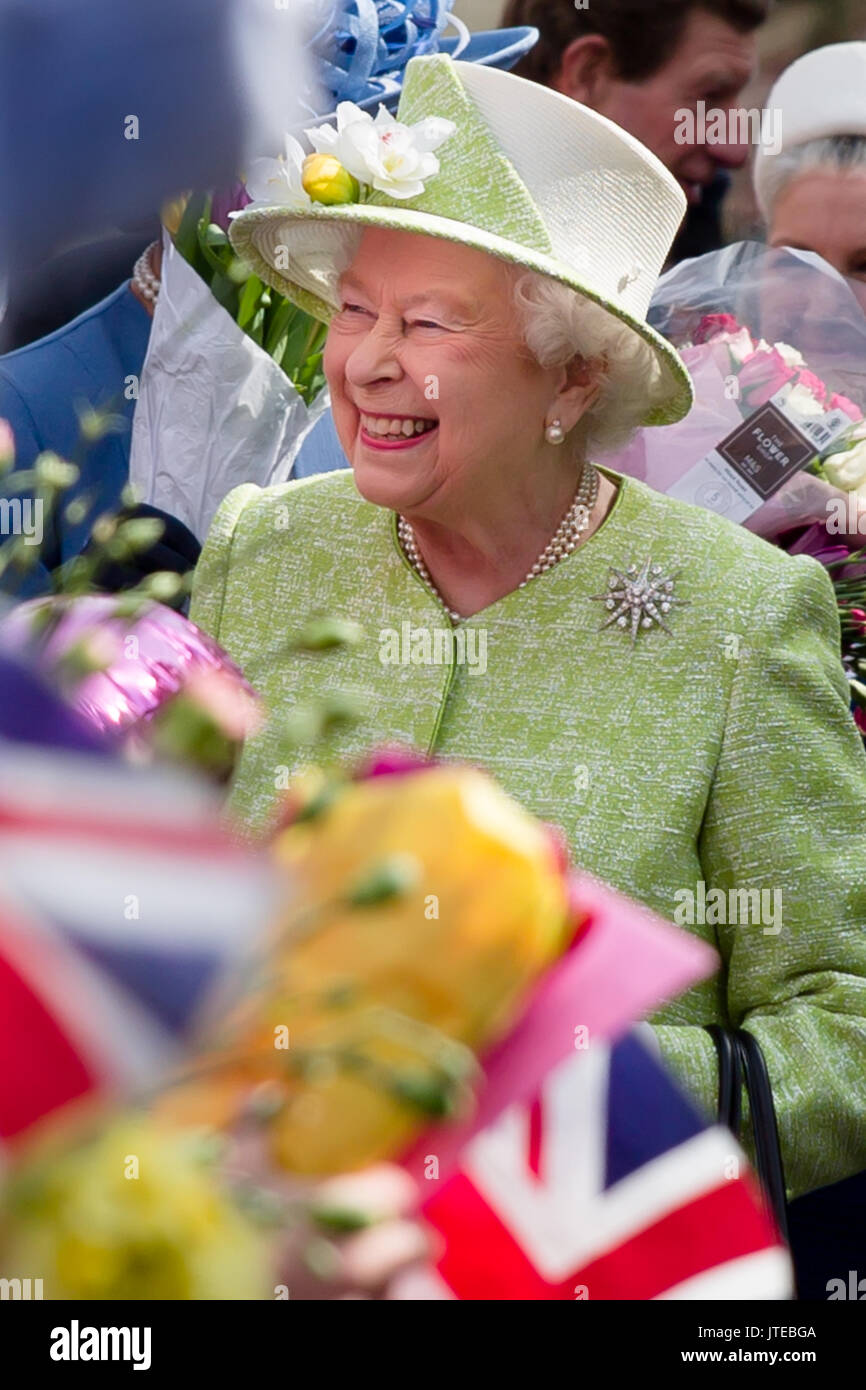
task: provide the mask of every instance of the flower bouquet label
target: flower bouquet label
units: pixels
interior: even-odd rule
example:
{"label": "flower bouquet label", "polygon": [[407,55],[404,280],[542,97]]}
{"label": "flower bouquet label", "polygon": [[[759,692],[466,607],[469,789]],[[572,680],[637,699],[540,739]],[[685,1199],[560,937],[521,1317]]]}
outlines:
{"label": "flower bouquet label", "polygon": [[826,450],[851,427],[851,417],[840,408],[807,416],[793,409],[791,385],[786,385],[732,431],[669,488],[669,495],[701,506],[741,523],[773,496],[790,477]]}

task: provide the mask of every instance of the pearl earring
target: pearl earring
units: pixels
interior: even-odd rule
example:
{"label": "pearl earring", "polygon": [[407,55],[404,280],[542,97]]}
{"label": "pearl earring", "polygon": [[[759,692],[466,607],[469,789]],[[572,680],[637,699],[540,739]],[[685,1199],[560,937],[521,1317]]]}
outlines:
{"label": "pearl earring", "polygon": [[545,436],[548,442],[555,445],[559,445],[564,442],[565,436],[560,419],[554,419],[547,427],[545,431]]}

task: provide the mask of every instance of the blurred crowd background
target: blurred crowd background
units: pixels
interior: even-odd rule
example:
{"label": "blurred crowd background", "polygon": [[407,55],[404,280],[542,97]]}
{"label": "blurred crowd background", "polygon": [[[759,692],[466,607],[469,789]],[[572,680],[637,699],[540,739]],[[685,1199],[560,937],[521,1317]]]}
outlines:
{"label": "blurred crowd background", "polygon": [[[772,85],[781,72],[798,57],[811,50],[835,42],[866,39],[866,0],[776,0],[770,17],[757,34],[760,68],[755,80],[743,93],[740,104],[746,108],[761,108]],[[728,240],[749,239],[761,235],[760,220],[753,193],[749,166],[733,174],[731,189],[724,203],[724,231]],[[454,11],[473,29],[492,28],[499,24],[505,7],[504,0],[456,0]],[[647,9],[653,8],[653,0],[647,0]]]}
{"label": "blurred crowd background", "polygon": [[[2,351],[6,352],[40,338],[97,302],[128,274],[135,257],[160,233],[157,211],[142,224],[124,225],[107,230],[101,249],[91,241],[84,245],[72,244],[9,287],[8,305],[3,328]],[[743,91],[739,104],[747,109],[763,107],[770,88],[781,72],[800,55],[828,43],[866,38],[866,0],[775,0],[769,19],[758,30],[759,69],[753,82]],[[733,172],[722,210],[722,226],[725,240],[763,239],[761,221],[754,198],[750,161],[744,168]],[[455,0],[454,11],[474,31],[499,27],[506,10],[506,0]],[[648,12],[655,0],[647,0]],[[683,248],[680,255],[693,254]]]}

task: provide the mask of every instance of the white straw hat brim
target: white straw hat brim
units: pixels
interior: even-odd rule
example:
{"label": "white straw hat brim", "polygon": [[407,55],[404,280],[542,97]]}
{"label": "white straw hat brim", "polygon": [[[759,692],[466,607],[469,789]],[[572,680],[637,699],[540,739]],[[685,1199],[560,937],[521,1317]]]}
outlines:
{"label": "white straw hat brim", "polygon": [[491,68],[458,63],[441,54],[408,63],[397,120],[409,126],[434,116],[451,122],[454,131],[437,150],[439,173],[428,178],[421,194],[405,199],[370,190],[364,201],[329,205],[255,205],[233,219],[229,236],[237,252],[265,282],[321,320],[328,322],[337,308],[337,280],[344,227],[381,227],[458,243],[551,278],[598,306],[647,348],[644,424],[672,424],[688,413],[694,399],[689,374],[674,348],[645,321],[652,291],[686,206],[684,194],[669,171],[637,140],[598,113],[540,85]]}

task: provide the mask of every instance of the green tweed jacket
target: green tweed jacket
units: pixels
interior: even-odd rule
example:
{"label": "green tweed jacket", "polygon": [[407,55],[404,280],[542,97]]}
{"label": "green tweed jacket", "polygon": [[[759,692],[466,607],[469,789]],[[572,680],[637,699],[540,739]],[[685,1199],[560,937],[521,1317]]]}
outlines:
{"label": "green tweed jacket", "polygon": [[[349,471],[262,490],[249,484],[230,493],[215,519],[195,576],[192,617],[234,656],[277,717],[242,753],[232,793],[232,809],[251,830],[266,825],[290,769],[310,759],[307,749],[288,754],[278,724],[326,691],[360,691],[363,717],[334,734],[336,752],[351,759],[387,740],[483,765],[530,811],[563,827],[576,863],[710,942],[722,956],[721,972],[664,1007],[652,1020],[664,1059],[710,1114],[717,1104],[717,1070],[713,1043],[701,1026],[714,1021],[749,1026],[764,1049],[776,1099],[790,1193],[801,1193],[866,1167],[866,758],[850,715],[831,585],[820,565],[808,558],[793,559],[739,527],[624,478],[607,521],[584,545],[555,568],[466,621],[462,641],[450,639],[446,614],[401,555],[392,514],[361,499]],[[637,633],[605,623],[611,571],[649,560],[675,579],[667,632],[655,623]],[[354,619],[366,632],[359,645],[313,656],[291,652],[291,638],[315,613]]]}

